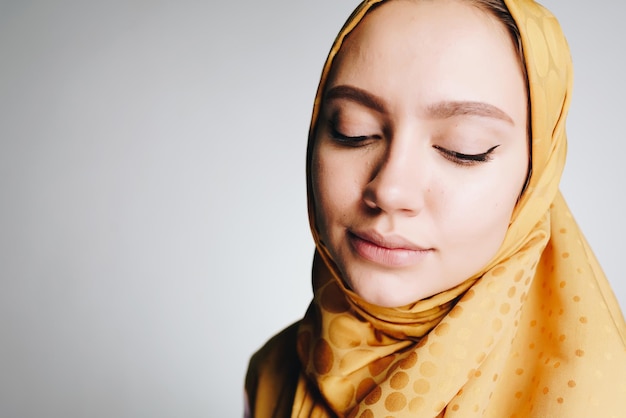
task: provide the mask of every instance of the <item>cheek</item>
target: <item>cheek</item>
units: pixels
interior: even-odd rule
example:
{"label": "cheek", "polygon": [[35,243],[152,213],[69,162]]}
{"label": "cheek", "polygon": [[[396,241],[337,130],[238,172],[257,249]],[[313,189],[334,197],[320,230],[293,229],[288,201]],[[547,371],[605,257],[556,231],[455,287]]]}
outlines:
{"label": "cheek", "polygon": [[482,181],[478,181],[473,191],[476,197],[474,207],[482,212],[476,216],[483,218],[483,224],[495,228],[502,236],[509,225],[513,211],[525,184],[528,172],[528,157],[527,140],[518,137],[517,143],[509,148],[492,168],[484,177]]}
{"label": "cheek", "polygon": [[332,149],[328,146],[321,145],[313,152],[311,169],[313,192],[317,211],[322,215],[328,218],[332,216],[339,217],[349,209],[354,212],[356,204],[358,207],[366,176],[367,161]]}
{"label": "cheek", "polygon": [[311,180],[313,188],[313,195],[315,206],[315,216],[317,229],[323,240],[327,241],[333,225],[340,221],[341,214],[345,213],[350,201],[351,189],[349,186],[351,179],[346,176],[345,169],[337,160],[329,157],[328,152],[324,152],[324,147],[315,151],[312,156],[311,175]]}
{"label": "cheek", "polygon": [[454,193],[449,192],[445,210],[449,215],[445,219],[441,218],[441,223],[445,229],[445,235],[462,246],[468,246],[470,251],[496,252],[504,237],[510,223],[512,213],[526,176],[526,172],[521,166],[515,175],[499,175],[493,173],[481,179],[476,179],[456,188]]}
{"label": "cheek", "polygon": [[316,228],[322,236],[325,229],[326,219],[325,201],[324,198],[328,196],[327,186],[324,174],[324,168],[320,161],[319,157],[315,151],[313,152],[311,163],[311,178],[312,192],[314,204],[314,211],[316,226]]}

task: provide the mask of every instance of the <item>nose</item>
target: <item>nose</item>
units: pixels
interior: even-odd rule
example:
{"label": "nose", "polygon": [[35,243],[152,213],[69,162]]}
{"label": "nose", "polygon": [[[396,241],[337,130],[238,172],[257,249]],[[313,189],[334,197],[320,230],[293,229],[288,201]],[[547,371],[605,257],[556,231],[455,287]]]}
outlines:
{"label": "nose", "polygon": [[369,208],[381,211],[390,214],[402,214],[408,216],[416,216],[424,205],[427,179],[428,175],[424,159],[418,157],[416,149],[405,144],[392,142],[387,149],[385,154],[374,168],[371,179],[363,191],[363,200]]}

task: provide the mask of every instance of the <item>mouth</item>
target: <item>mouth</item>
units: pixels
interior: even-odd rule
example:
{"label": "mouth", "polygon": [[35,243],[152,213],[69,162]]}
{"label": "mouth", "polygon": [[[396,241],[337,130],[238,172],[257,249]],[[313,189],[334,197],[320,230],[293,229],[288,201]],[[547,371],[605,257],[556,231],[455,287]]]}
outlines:
{"label": "mouth", "polygon": [[347,234],[350,244],[355,252],[361,257],[376,264],[386,267],[405,267],[417,264],[430,254],[435,249],[420,246],[398,235],[391,235],[385,236],[372,231],[364,232],[358,232],[348,231]]}

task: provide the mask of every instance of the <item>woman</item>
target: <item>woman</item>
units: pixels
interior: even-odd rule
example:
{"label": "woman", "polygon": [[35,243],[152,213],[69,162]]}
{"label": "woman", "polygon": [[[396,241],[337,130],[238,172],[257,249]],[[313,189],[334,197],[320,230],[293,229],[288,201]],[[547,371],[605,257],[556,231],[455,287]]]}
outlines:
{"label": "woman", "polygon": [[567,46],[556,20],[542,7],[529,0],[421,0],[369,1],[360,4],[340,33],[325,65],[314,107],[307,159],[310,221],[316,245],[313,273],[314,299],[304,318],[269,341],[252,359],[246,382],[250,413],[256,417],[346,417],[424,416],[557,417],[620,416],[626,408],[626,324],[608,284],[557,189],[565,155],[565,119],[571,92],[571,66]]}

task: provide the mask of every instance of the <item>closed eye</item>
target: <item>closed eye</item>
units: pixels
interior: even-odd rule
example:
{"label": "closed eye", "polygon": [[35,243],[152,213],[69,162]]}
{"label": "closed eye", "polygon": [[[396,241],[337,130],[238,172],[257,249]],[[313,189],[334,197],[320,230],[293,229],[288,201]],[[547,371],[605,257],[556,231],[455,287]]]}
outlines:
{"label": "closed eye", "polygon": [[333,139],[343,145],[351,146],[355,147],[363,145],[369,140],[381,139],[379,135],[369,135],[349,136],[342,133],[335,128],[331,122],[330,127],[330,133]]}
{"label": "closed eye", "polygon": [[461,153],[447,149],[437,145],[433,145],[433,149],[434,148],[441,153],[443,157],[447,159],[456,164],[466,166],[470,166],[490,161],[492,157],[491,154],[499,145],[494,146],[487,150],[486,152],[477,154],[467,154]]}

